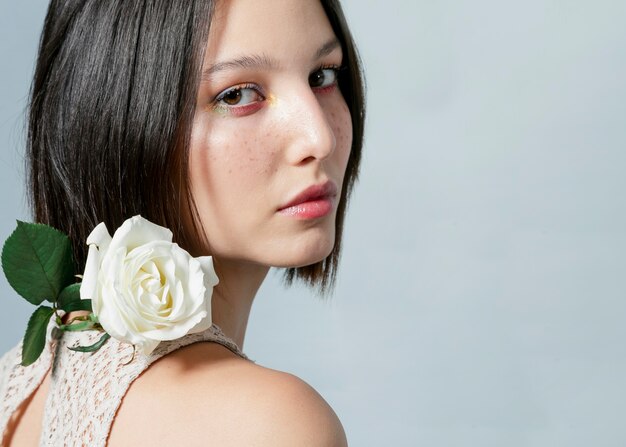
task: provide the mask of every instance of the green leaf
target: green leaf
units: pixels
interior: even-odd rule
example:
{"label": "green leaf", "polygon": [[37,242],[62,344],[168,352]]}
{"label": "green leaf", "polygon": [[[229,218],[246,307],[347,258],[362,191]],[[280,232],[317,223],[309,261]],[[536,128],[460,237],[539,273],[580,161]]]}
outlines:
{"label": "green leaf", "polygon": [[85,346],[69,347],[68,348],[68,349],[79,352],[93,352],[101,348],[111,336],[107,333],[104,333],[102,337],[95,343],[92,345],[84,347]]}
{"label": "green leaf", "polygon": [[60,326],[60,329],[66,331],[81,331],[88,330],[93,328],[94,324],[92,321],[84,321],[82,322],[69,324]]}
{"label": "green leaf", "polygon": [[77,301],[73,301],[66,304],[62,307],[59,307],[67,313],[75,311],[86,311],[93,312],[92,307],[92,300],[79,300]]}
{"label": "green leaf", "polygon": [[2,267],[9,283],[20,295],[33,304],[37,305],[46,300],[51,302],[55,301],[64,287],[73,282],[73,261],[70,239],[59,231],[47,225],[28,223],[18,221],[17,227],[5,242],[2,251]]}
{"label": "green leaf", "polygon": [[58,298],[57,306],[61,309],[66,310],[64,307],[74,302],[81,300],[80,295],[80,283],[75,283],[69,285],[62,290]]}
{"label": "green leaf", "polygon": [[39,357],[45,346],[47,325],[54,312],[53,309],[47,306],[40,306],[34,311],[29,320],[23,342],[22,351],[22,365],[27,366],[35,362]]}

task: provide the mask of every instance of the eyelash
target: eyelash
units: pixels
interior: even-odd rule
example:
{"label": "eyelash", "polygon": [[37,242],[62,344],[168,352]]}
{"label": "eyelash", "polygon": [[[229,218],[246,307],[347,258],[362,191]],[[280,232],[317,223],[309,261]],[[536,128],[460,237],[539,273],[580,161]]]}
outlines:
{"label": "eyelash", "polygon": [[332,83],[327,86],[323,87],[312,87],[316,92],[323,93],[334,89],[337,85],[340,72],[345,68],[337,65],[322,65],[312,72],[308,79],[315,73],[322,72],[326,70],[330,70],[333,72],[334,76]]}
{"label": "eyelash", "polygon": [[[260,87],[255,84],[249,83],[245,83],[230,87],[217,95],[213,102],[213,109],[219,113],[240,116],[246,115],[256,110],[261,107],[261,102],[265,100],[266,97],[261,90]],[[259,96],[262,100],[243,105],[230,105],[223,102],[227,95],[233,93],[240,93],[247,90],[252,90],[255,95]]]}
{"label": "eyelash", "polygon": [[[252,113],[262,107],[262,102],[266,100],[266,96],[262,90],[258,85],[251,83],[246,83],[238,85],[232,86],[218,94],[213,101],[212,109],[219,113],[237,116],[244,116]],[[334,74],[334,79],[330,84],[322,87],[310,87],[316,92],[322,94],[332,91],[337,87],[340,72],[346,68],[344,66],[334,65],[322,65],[311,72],[310,76],[316,73],[326,70],[332,70]],[[261,99],[250,103],[242,105],[230,105],[223,102],[227,95],[234,93],[240,94],[247,90],[251,90]]]}

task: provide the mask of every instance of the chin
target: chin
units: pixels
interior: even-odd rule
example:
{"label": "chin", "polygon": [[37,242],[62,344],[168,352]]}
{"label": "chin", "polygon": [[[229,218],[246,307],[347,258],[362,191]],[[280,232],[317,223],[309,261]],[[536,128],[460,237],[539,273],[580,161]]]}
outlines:
{"label": "chin", "polygon": [[333,232],[332,237],[318,238],[313,238],[306,240],[302,240],[295,242],[283,242],[286,249],[276,256],[271,265],[275,267],[286,268],[299,268],[317,263],[328,257],[334,248],[335,237]]}

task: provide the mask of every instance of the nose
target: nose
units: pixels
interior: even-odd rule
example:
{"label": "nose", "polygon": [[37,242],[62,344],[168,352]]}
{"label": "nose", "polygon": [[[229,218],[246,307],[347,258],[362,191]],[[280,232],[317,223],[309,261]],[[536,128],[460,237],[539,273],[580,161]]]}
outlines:
{"label": "nose", "polygon": [[327,158],[334,152],[336,144],[335,134],[325,110],[317,96],[308,85],[297,94],[293,96],[284,112],[286,116],[284,130],[290,137],[287,152],[287,156],[291,164],[297,165],[311,162],[315,160],[321,161]]}

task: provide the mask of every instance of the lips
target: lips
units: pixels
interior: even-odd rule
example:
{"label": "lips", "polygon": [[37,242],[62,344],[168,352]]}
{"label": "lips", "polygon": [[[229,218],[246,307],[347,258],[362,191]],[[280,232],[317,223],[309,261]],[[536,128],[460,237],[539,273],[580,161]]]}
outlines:
{"label": "lips", "polygon": [[281,210],[304,203],[317,200],[333,198],[337,193],[337,188],[333,182],[329,181],[320,185],[314,185],[306,189],[300,193],[289,202],[279,208]]}
{"label": "lips", "polygon": [[314,185],[305,189],[288,202],[279,208],[278,213],[285,214],[304,219],[322,217],[328,214],[332,211],[335,198],[337,194],[337,187],[332,181],[328,181],[322,184]]}

